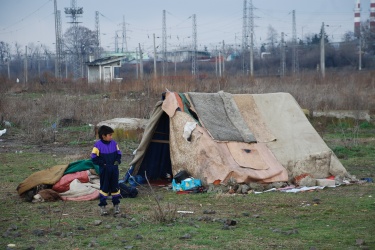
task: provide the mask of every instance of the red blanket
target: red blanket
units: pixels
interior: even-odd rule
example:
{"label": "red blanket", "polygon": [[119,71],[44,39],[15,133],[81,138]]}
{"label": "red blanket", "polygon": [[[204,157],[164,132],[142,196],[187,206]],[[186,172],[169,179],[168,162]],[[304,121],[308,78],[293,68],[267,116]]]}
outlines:
{"label": "red blanket", "polygon": [[75,179],[78,179],[81,183],[85,183],[89,182],[88,171],[86,170],[84,171],[82,171],[64,175],[58,182],[53,185],[52,189],[60,193],[68,191],[70,187],[69,186],[71,182]]}

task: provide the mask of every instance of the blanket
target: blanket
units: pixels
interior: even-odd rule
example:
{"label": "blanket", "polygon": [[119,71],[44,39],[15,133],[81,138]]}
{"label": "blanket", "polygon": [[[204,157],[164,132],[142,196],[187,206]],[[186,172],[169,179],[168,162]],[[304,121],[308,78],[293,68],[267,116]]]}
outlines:
{"label": "blanket", "polygon": [[91,159],[87,160],[80,160],[73,162],[69,164],[67,169],[65,170],[64,175],[77,172],[91,169],[95,169],[96,172],[99,176],[99,166],[94,164]]}
{"label": "blanket", "polygon": [[82,183],[77,179],[75,179],[70,183],[70,187],[68,191],[61,193],[60,194],[63,200],[80,201],[94,200],[98,198],[99,196],[99,189],[98,191],[99,185],[100,184],[94,185],[90,183]]}
{"label": "blanket", "polygon": [[16,189],[19,195],[21,195],[25,192],[39,185],[45,184],[50,185],[51,185],[55,184],[58,180],[60,180],[68,166],[69,165],[57,165],[50,168],[33,173],[22,182],[18,185]]}
{"label": "blanket", "polygon": [[85,171],[81,171],[64,175],[58,182],[53,185],[52,189],[55,191],[60,193],[68,191],[70,188],[70,184],[73,180],[77,179],[78,180],[82,183],[86,183],[89,182],[88,172],[90,172],[87,170]]}
{"label": "blanket", "polygon": [[208,93],[197,93],[189,92],[188,94],[196,111],[197,111],[200,122],[208,131],[214,140],[221,141],[253,142],[256,142],[256,140],[243,118],[235,102],[229,93],[220,92],[216,94]]}
{"label": "blanket", "polygon": [[50,168],[39,171],[32,174],[19,184],[16,189],[19,195],[21,195],[27,191],[33,188],[43,184],[48,185],[53,185],[59,181],[64,175],[71,173],[92,169],[95,169],[96,173],[99,173],[99,166],[93,164],[91,160],[78,160],[80,161],[73,162],[69,164],[63,165],[57,165]]}

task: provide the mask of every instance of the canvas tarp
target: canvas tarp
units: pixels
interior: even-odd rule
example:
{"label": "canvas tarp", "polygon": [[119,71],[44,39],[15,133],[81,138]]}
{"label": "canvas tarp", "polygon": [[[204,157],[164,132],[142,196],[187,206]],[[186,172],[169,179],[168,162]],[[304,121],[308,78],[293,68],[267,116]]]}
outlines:
{"label": "canvas tarp", "polygon": [[[204,128],[197,126],[192,134],[190,142],[185,140],[182,135],[183,131],[183,125],[188,121],[192,121],[192,118],[185,113],[177,111],[172,120],[170,118],[170,145],[172,168],[173,174],[177,173],[181,170],[186,170],[193,176],[200,179],[205,183],[213,183],[216,179],[225,182],[232,178],[236,179],[237,183],[268,180],[283,181],[287,181],[287,174],[285,169],[277,161],[269,150],[260,148],[255,152],[256,145],[250,146],[251,144],[240,142],[218,142],[214,141]],[[236,162],[236,154],[242,154],[240,158],[246,160]],[[242,153],[250,147],[253,150],[249,153]],[[232,154],[230,148],[235,148],[232,152]],[[243,166],[241,162],[247,162]]]}
{"label": "canvas tarp", "polygon": [[[170,159],[169,167],[171,172],[175,174],[182,170],[187,170],[194,178],[199,178],[205,183],[211,183],[217,180],[225,182],[234,177],[239,182],[267,182],[286,181],[302,173],[308,173],[317,178],[322,178],[332,175],[348,175],[345,169],[308,121],[295,99],[289,93],[255,94],[238,94],[232,95],[228,93],[186,93],[179,96],[185,96],[189,103],[188,113],[184,112],[187,108],[181,108],[181,102],[175,93],[167,92],[164,102],[157,104],[136,154],[130,165],[134,166],[134,173],[142,174],[147,170],[160,167],[160,159],[164,157],[159,154],[156,160],[149,159],[150,144],[154,148],[162,145],[153,143],[156,130],[160,130],[160,125],[162,118],[168,121],[169,138],[163,141],[165,146],[169,146],[168,155]],[[189,141],[183,137],[185,124],[198,121],[199,123],[192,132]],[[257,143],[248,143],[249,136],[253,136]],[[160,178],[169,168],[162,168]],[[211,104],[211,108],[204,109]],[[243,129],[244,123],[247,128]]]}
{"label": "canvas tarp", "polygon": [[256,142],[255,138],[247,125],[243,119],[237,107],[229,93],[220,92],[216,94],[208,93],[198,93],[190,92],[188,94],[192,102],[192,104],[199,115],[199,119],[201,123],[208,131],[215,141],[233,141]]}
{"label": "canvas tarp", "polygon": [[[307,172],[316,178],[325,178],[331,175],[338,176],[345,176],[349,174],[329,147],[326,144],[305,116],[299,105],[293,97],[288,93],[271,93],[269,94],[256,94],[252,95],[259,111],[262,115],[265,122],[270,130],[277,140],[267,143],[267,147],[271,150],[277,159],[288,171],[290,178]],[[235,100],[238,95],[234,95]]]}

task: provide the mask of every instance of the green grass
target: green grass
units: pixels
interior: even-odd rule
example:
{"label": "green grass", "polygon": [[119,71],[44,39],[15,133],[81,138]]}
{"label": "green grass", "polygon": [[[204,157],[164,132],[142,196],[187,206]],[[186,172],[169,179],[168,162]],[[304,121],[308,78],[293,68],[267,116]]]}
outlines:
{"label": "green grass", "polygon": [[[177,215],[175,221],[168,223],[157,223],[151,219],[150,212],[155,206],[148,192],[143,191],[138,198],[122,200],[122,207],[126,210],[127,218],[100,217],[97,210],[97,201],[45,203],[38,204],[22,203],[12,194],[12,199],[6,199],[5,204],[8,208],[3,214],[3,218],[9,218],[0,226],[3,231],[11,225],[17,224],[18,229],[14,232],[20,232],[22,236],[14,238],[0,238],[3,243],[15,243],[20,249],[33,246],[37,249],[68,248],[86,249],[93,240],[97,245],[96,249],[121,249],[128,245],[138,249],[224,249],[232,248],[239,249],[308,249],[313,246],[319,249],[356,249],[356,239],[363,239],[370,248],[375,246],[372,233],[375,229],[372,219],[375,214],[375,205],[373,196],[374,184],[367,184],[363,186],[352,186],[327,189],[315,192],[293,194],[281,193],[268,193],[256,195],[218,196],[211,194],[177,195],[169,191],[157,190],[157,194],[164,195],[163,203],[172,202],[176,205],[177,209],[193,211],[194,214]],[[223,222],[227,219],[235,220],[237,225],[224,230]],[[204,215],[203,210],[211,209],[217,212],[212,215]],[[44,236],[35,235],[35,229],[46,231]],[[311,204],[314,198],[319,198],[321,202],[317,205]],[[102,224],[98,226],[93,225],[94,220],[103,220]],[[187,234],[192,238],[180,239]],[[137,234],[143,238],[138,239]]]}
{"label": "green grass", "polygon": [[[120,204],[125,216],[117,217],[100,217],[98,209],[98,201],[73,202],[25,203],[16,192],[17,185],[33,173],[54,165],[67,163],[66,155],[76,153],[73,147],[71,151],[57,154],[34,150],[32,145],[22,145],[16,154],[15,150],[0,153],[0,189],[1,209],[0,228],[0,248],[5,249],[7,244],[16,244],[16,249],[89,249],[176,249],[308,249],[314,247],[318,249],[375,249],[375,183],[356,184],[294,194],[290,193],[272,192],[260,194],[237,195],[206,193],[198,194],[178,195],[171,191],[163,188],[153,188],[157,195],[161,197],[160,202],[164,209],[171,205],[177,210],[193,211],[192,215],[176,213],[174,220],[161,223],[156,221],[154,213],[157,209],[157,205],[148,187],[144,186],[139,188],[139,195],[133,199],[123,199]],[[340,139],[330,140],[340,133],[334,128],[324,133],[328,144],[338,156],[347,170],[358,177],[375,177],[375,142],[372,140],[349,146]],[[120,171],[123,175],[127,169],[127,161],[138,144],[134,141],[125,140],[118,142],[124,154],[129,156],[120,166]],[[77,134],[86,144],[82,145],[84,152],[90,153],[93,141],[80,134],[87,131],[75,128],[65,130],[67,134]],[[229,219],[237,222],[235,226],[225,227],[224,222]],[[364,246],[355,244],[358,239],[365,240]],[[365,132],[374,128],[366,125],[361,131]],[[205,214],[206,210],[214,210],[215,214]],[[102,220],[101,225],[94,225],[95,220]],[[75,142],[73,135],[69,141]],[[318,198],[319,204],[314,203]]]}

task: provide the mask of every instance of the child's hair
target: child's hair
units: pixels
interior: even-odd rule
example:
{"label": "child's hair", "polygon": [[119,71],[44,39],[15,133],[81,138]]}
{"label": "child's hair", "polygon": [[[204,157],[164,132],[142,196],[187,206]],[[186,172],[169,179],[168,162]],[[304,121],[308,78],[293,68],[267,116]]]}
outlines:
{"label": "child's hair", "polygon": [[114,131],[111,127],[104,125],[103,125],[99,128],[98,133],[98,135],[100,139],[104,139],[102,137],[103,135],[107,135],[113,133],[114,133]]}

